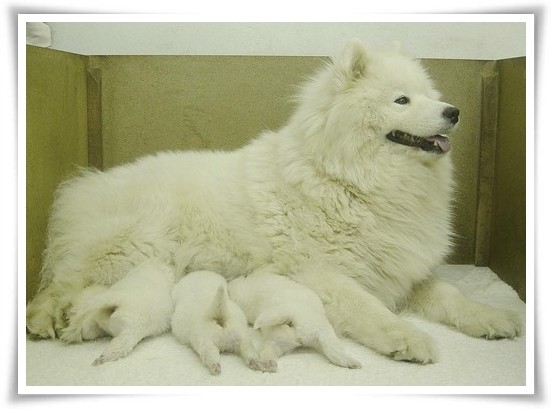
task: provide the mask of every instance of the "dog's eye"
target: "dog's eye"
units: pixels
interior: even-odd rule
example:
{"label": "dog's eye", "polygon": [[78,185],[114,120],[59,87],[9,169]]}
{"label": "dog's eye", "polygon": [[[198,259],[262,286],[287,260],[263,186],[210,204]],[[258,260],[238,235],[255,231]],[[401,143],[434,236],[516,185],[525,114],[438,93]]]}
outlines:
{"label": "dog's eye", "polygon": [[409,98],[405,96],[402,96],[400,97],[394,101],[396,103],[401,105],[405,105],[409,103],[410,101],[410,99]]}

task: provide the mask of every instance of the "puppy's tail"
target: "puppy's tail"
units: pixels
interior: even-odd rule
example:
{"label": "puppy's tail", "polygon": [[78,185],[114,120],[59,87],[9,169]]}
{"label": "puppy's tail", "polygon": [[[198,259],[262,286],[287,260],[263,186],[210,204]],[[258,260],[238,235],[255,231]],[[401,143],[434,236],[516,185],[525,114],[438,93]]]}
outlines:
{"label": "puppy's tail", "polygon": [[209,316],[221,326],[224,327],[225,325],[226,318],[228,314],[228,296],[225,288],[221,285],[217,290],[212,303]]}

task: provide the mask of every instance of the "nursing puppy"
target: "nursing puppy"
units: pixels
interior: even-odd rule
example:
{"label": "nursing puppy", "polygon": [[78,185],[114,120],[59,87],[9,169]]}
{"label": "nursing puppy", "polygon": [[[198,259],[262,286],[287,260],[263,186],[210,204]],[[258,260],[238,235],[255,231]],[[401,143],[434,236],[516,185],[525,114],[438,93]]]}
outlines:
{"label": "nursing puppy", "polygon": [[249,322],[254,325],[254,329],[261,329],[264,336],[264,343],[260,355],[262,359],[271,362],[277,368],[277,361],[279,357],[301,346],[311,347],[321,352],[334,364],[342,367],[353,368],[361,368],[360,363],[346,354],[331,325],[325,315],[324,308],[318,296],[312,291],[286,277],[264,272],[257,272],[245,277],[237,278],[229,283],[230,296],[243,310]]}
{"label": "nursing puppy", "polygon": [[76,298],[69,314],[70,318],[70,325],[62,332],[61,340],[70,343],[80,342],[108,335],[113,337],[106,349],[92,364],[97,365],[124,357],[145,337],[158,335],[170,329],[170,319],[173,308],[170,293],[173,283],[172,279],[173,273],[170,269],[154,261],[150,261],[143,264],[134,271],[110,287],[98,286],[92,286],[87,288]]}
{"label": "nursing puppy", "polygon": [[214,376],[221,373],[220,360],[220,352],[232,352],[240,354],[243,359],[250,368],[265,371],[273,371],[270,365],[258,359],[254,345],[252,331],[248,326],[247,319],[239,307],[229,299],[226,280],[218,274],[208,271],[197,271],[185,275],[174,288],[172,293],[175,309],[172,319],[172,331],[178,340],[184,344],[191,346],[199,356],[202,362]]}

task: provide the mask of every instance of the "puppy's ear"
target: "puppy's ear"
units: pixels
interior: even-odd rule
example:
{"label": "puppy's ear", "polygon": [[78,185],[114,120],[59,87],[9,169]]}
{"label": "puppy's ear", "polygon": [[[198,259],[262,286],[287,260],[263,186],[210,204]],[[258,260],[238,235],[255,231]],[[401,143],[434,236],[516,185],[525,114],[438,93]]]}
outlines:
{"label": "puppy's ear", "polygon": [[275,310],[269,310],[261,313],[257,318],[254,323],[253,328],[255,329],[259,329],[272,326],[281,325],[292,322],[290,317],[286,313]]}
{"label": "puppy's ear", "polygon": [[353,39],[347,43],[341,52],[340,55],[333,59],[333,62],[338,72],[342,79],[352,81],[359,79],[366,74],[369,59],[368,54],[362,42],[358,39]]}

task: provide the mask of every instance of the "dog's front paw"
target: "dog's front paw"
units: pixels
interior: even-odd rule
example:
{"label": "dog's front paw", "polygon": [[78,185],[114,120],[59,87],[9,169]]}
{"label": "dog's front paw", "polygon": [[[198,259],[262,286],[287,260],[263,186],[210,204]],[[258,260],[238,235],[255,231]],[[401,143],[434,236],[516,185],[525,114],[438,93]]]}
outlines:
{"label": "dog's front paw", "polygon": [[56,333],[54,329],[54,324],[53,317],[47,314],[35,314],[31,315],[27,314],[26,325],[30,338],[35,339],[46,339],[50,338],[55,339],[56,337]]}
{"label": "dog's front paw", "polygon": [[39,294],[27,305],[26,312],[26,326],[31,338],[46,339],[50,338],[55,339],[64,325],[63,313],[57,302],[46,294]]}
{"label": "dog's front paw", "polygon": [[467,317],[463,317],[462,321],[458,327],[463,332],[470,336],[490,339],[513,338],[522,335],[523,326],[521,320],[515,313],[485,305],[480,304],[476,311]]}
{"label": "dog's front paw", "polygon": [[82,331],[80,327],[75,325],[69,325],[68,327],[63,330],[62,330],[60,338],[63,341],[67,343],[81,343],[83,340],[82,335]]}
{"label": "dog's front paw", "polygon": [[406,330],[392,333],[393,339],[393,347],[388,355],[395,360],[413,362],[422,364],[426,364],[436,362],[437,358],[436,350],[430,337],[420,331],[414,330]]}
{"label": "dog's front paw", "polygon": [[334,364],[341,367],[352,369],[360,369],[361,367],[360,362],[346,354],[343,349],[338,340],[334,339],[326,339],[321,341],[321,346],[323,352],[330,361]]}

